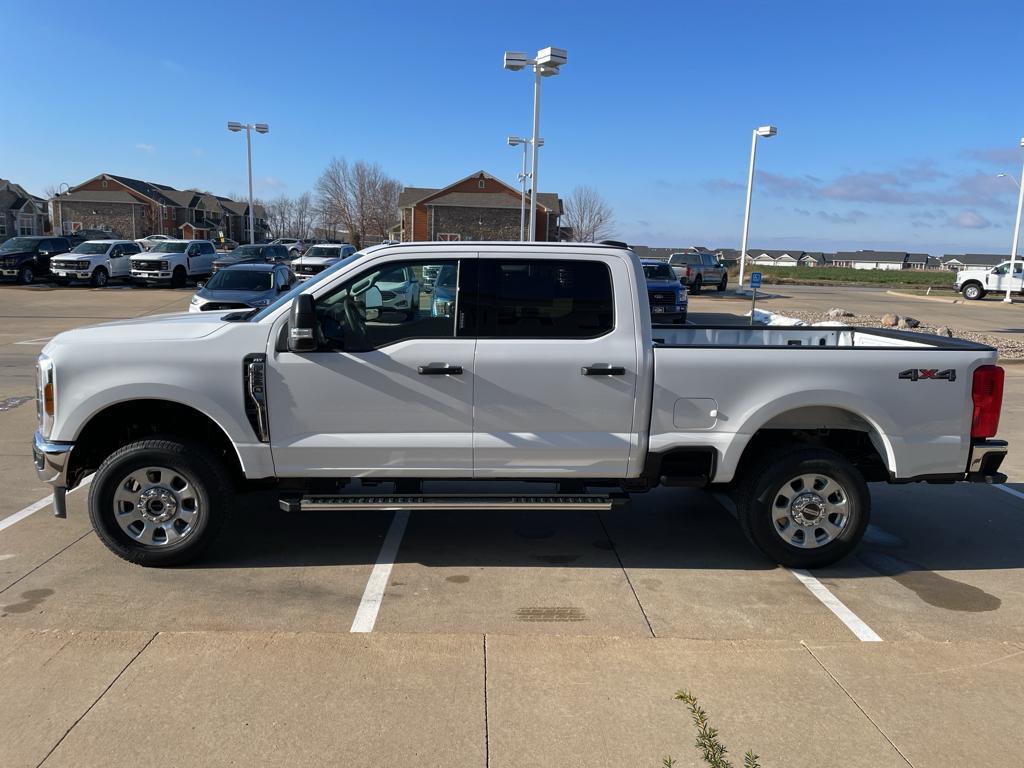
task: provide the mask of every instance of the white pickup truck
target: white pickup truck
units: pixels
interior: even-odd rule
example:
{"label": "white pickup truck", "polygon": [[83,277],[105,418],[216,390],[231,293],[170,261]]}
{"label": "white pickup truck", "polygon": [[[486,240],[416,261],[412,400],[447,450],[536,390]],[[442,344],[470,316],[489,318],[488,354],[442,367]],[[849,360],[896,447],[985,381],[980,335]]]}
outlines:
{"label": "white pickup truck", "polygon": [[966,268],[957,272],[954,284],[956,290],[969,300],[976,300],[983,299],[987,292],[991,291],[1005,293],[1008,287],[1012,292],[1020,294],[1024,288],[1024,260],[1014,260],[1012,275],[1010,261],[1005,261],[992,268]]}
{"label": "white pickup truck", "polygon": [[166,240],[157,243],[147,252],[131,257],[131,279],[134,285],[168,285],[175,288],[184,286],[187,280],[208,277],[213,271],[213,262],[218,255],[212,242],[205,240]]}
{"label": "white pickup truck", "polygon": [[[345,259],[260,310],[152,316],[71,330],[48,342],[38,360],[39,424],[33,451],[39,478],[54,485],[55,514],[65,516],[64,493],[94,471],[89,500],[91,522],[102,541],[117,555],[143,565],[171,565],[196,557],[225,525],[231,493],[252,486],[277,488],[282,508],[290,513],[354,509],[604,509],[657,486],[701,486],[730,492],[745,535],[771,559],[791,566],[815,567],[836,561],[857,545],[869,520],[868,482],[1000,482],[1007,443],[996,439],[1004,378],[993,349],[967,341],[896,331],[839,327],[651,326],[644,272],[633,251],[603,244],[440,242],[376,246]],[[377,283],[396,270],[455,269],[454,310],[446,314],[392,310]],[[544,482],[534,494],[494,492],[492,480]],[[467,481],[462,495],[430,490],[436,480]]]}

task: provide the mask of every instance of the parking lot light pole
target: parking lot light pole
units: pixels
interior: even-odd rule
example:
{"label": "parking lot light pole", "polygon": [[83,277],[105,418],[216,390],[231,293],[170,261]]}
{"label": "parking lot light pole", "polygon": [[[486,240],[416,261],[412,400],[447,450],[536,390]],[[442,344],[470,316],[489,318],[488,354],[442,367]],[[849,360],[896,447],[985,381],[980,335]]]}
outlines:
{"label": "parking lot light pole", "polygon": [[248,217],[249,223],[250,245],[255,242],[253,189],[252,166],[251,135],[252,129],[261,134],[269,133],[269,124],[261,123],[245,124],[232,121],[227,123],[228,130],[232,132],[240,132],[243,128],[246,132],[248,168],[248,207],[249,213]]}
{"label": "parking lot light pole", "polygon": [[529,241],[535,241],[537,232],[536,212],[537,204],[537,191],[539,132],[540,86],[542,77],[559,75],[560,67],[567,62],[567,50],[549,46],[537,52],[536,58],[531,59],[521,52],[505,52],[503,62],[504,68],[513,71],[518,71],[532,65],[535,74],[533,108],[533,123],[531,144],[530,191]]}
{"label": "parking lot light pole", "polygon": [[768,125],[759,127],[753,130],[752,135],[747,188],[740,255],[739,290],[743,290],[743,285],[747,253],[748,233],[756,152],[757,141],[758,137],[768,138],[777,135],[777,127]]}
{"label": "parking lot light pole", "polygon": [[[1018,200],[1011,252],[1010,264],[1006,295],[1002,301],[1008,303],[1012,302],[1012,292],[1014,277],[1014,269],[1019,241],[1022,213],[1022,209],[1024,209],[1024,167],[1022,167],[1022,182],[1018,184]],[[1024,148],[1024,138],[1021,138],[1019,147]]]}
{"label": "parking lot light pole", "polygon": [[[525,241],[526,225],[526,216],[527,180],[531,176],[527,171],[527,156],[528,148],[531,143],[529,139],[511,136],[507,140],[508,146],[523,146],[523,151],[521,169],[518,178],[521,184],[521,205],[520,228],[520,242]],[[544,140],[539,138],[538,145],[544,146]]]}

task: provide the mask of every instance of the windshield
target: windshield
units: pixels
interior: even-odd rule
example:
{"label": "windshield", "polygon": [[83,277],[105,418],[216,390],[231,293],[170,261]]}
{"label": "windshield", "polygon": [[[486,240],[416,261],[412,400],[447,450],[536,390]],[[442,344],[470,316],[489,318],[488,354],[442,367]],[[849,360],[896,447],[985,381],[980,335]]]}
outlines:
{"label": "windshield", "polygon": [[232,251],[231,257],[241,257],[258,256],[262,255],[265,246],[259,245],[253,245],[242,245]]}
{"label": "windshield", "polygon": [[225,269],[215,273],[206,284],[205,289],[210,290],[255,291],[267,291],[273,287],[273,272],[242,269]]}
{"label": "windshield", "polygon": [[309,257],[340,257],[341,251],[340,246],[313,246],[307,250],[304,256]]}
{"label": "windshield", "polygon": [[277,300],[261,311],[249,318],[244,318],[257,323],[274,312],[286,303],[290,302],[293,297],[331,276],[362,256],[363,252],[357,252],[339,261],[305,282],[296,282],[292,289],[282,294]]}
{"label": "windshield", "polygon": [[163,242],[159,242],[150,249],[149,253],[184,253],[188,245],[188,242],[182,241],[165,241]]}
{"label": "windshield", "polygon": [[73,249],[73,253],[90,255],[103,254],[108,250],[110,244],[104,243],[90,242],[86,242],[77,246]]}
{"label": "windshield", "polygon": [[33,248],[36,241],[29,238],[17,237],[8,240],[1,244],[0,245],[0,252],[5,251],[13,251],[30,250]]}
{"label": "windshield", "polygon": [[675,274],[667,264],[660,264],[658,265],[644,265],[643,268],[646,279],[651,280],[675,280]]}

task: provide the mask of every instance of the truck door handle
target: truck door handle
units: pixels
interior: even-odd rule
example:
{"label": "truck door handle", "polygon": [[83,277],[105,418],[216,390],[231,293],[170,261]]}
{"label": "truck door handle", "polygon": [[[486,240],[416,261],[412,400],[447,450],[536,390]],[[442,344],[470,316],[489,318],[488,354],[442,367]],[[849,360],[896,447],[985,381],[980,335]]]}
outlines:
{"label": "truck door handle", "polygon": [[418,371],[419,375],[459,375],[463,374],[463,367],[460,365],[453,365],[445,363],[427,363],[429,364],[418,366]]}
{"label": "truck door handle", "polygon": [[621,376],[625,375],[626,371],[625,367],[621,366],[614,366],[604,363],[598,363],[588,366],[581,367],[581,374],[585,376],[605,375],[608,376]]}

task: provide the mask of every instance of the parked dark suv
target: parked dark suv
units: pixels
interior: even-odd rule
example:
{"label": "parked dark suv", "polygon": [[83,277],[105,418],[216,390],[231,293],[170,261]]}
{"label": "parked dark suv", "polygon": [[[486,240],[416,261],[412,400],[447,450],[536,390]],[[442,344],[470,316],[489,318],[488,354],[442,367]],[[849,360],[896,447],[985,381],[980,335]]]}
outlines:
{"label": "parked dark suv", "polygon": [[215,274],[219,269],[241,263],[264,263],[289,264],[293,257],[286,245],[268,244],[247,244],[239,246],[229,253],[216,259],[213,263],[212,270]]}
{"label": "parked dark suv", "polygon": [[693,293],[699,293],[703,287],[716,287],[718,291],[725,291],[727,287],[728,276],[726,267],[713,252],[698,252],[696,253],[674,253],[669,258],[669,263],[683,284],[689,287]]}
{"label": "parked dark suv", "polygon": [[8,278],[13,277],[22,285],[32,284],[37,278],[49,276],[50,257],[69,252],[72,246],[66,237],[32,236],[16,236],[0,244],[0,277]]}

